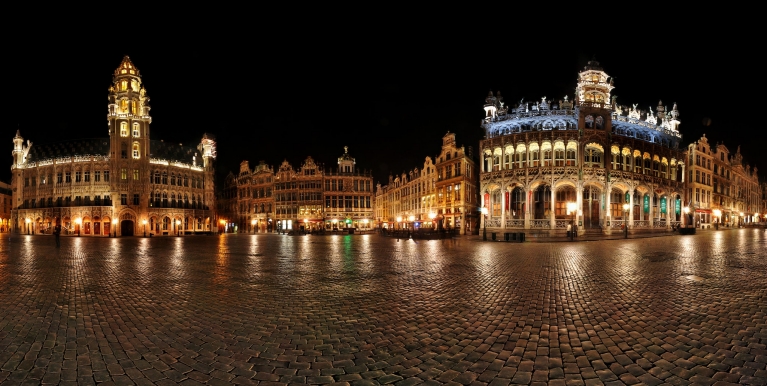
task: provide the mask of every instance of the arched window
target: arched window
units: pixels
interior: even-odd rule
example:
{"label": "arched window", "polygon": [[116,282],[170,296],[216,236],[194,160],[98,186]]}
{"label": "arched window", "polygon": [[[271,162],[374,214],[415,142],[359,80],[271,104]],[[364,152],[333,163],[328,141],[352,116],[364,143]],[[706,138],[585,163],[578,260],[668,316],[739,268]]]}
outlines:
{"label": "arched window", "polygon": [[132,136],[138,138],[140,135],[139,125],[138,123],[134,123],[133,126],[133,131]]}
{"label": "arched window", "polygon": [[176,184],[176,177],[174,173],[171,173],[170,181],[170,185],[175,186]]}
{"label": "arched window", "polygon": [[537,167],[539,166],[539,162],[540,154],[538,145],[536,143],[532,143],[530,146],[529,155],[529,166],[532,167]]}
{"label": "arched window", "polygon": [[168,176],[167,172],[163,172],[162,177],[162,184],[168,185]]}
{"label": "arched window", "polygon": [[576,151],[574,143],[570,143],[567,148],[566,151],[566,165],[569,166],[576,166]]}
{"label": "arched window", "polygon": [[140,153],[139,144],[138,142],[134,142],[132,148],[132,155],[134,159],[139,159],[140,157]]}
{"label": "arched window", "polygon": [[120,136],[122,137],[126,137],[128,136],[127,123],[128,122],[121,122],[120,125]]}
{"label": "arched window", "polygon": [[161,180],[159,171],[155,171],[154,174],[154,183],[156,184],[160,184]]}
{"label": "arched window", "polygon": [[170,218],[168,217],[164,217],[163,220],[162,225],[162,229],[163,231],[167,231],[170,227]]}

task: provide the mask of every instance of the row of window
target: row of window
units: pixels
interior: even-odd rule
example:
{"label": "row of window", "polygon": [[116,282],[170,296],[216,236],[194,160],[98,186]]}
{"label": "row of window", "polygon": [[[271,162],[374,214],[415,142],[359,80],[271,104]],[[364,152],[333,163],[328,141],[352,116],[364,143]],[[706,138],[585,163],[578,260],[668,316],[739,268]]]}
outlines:
{"label": "row of window", "polygon": [[91,196],[75,196],[73,201],[72,196],[61,197],[57,197],[54,201],[53,197],[43,198],[39,200],[35,199],[25,199],[22,206],[20,209],[38,208],[57,207],[82,206],[112,206],[111,196],[107,195],[102,196],[94,196],[92,201]]}
{"label": "row of window", "polygon": [[[121,122],[120,125],[120,136],[123,137],[128,137],[128,126],[127,122]],[[141,137],[140,136],[140,128],[139,123],[133,123],[132,128],[132,137],[137,138]],[[136,102],[134,100],[134,110],[135,108],[135,104]],[[125,101],[122,102],[125,103]]]}
{"label": "row of window", "polygon": [[[91,182],[91,171],[76,171],[74,174],[74,182],[79,183],[83,182],[87,183]],[[69,183],[73,182],[71,172],[58,172],[55,181],[56,184]],[[40,175],[40,185],[54,184],[53,174]],[[25,177],[24,184],[25,187],[33,186],[37,186],[37,179],[36,175],[31,177]],[[102,182],[102,171],[93,171],[93,182]],[[110,182],[110,173],[108,170],[103,172],[103,182]]]}
{"label": "row of window", "polygon": [[153,180],[154,184],[162,184],[166,185],[177,186],[190,187],[190,182],[192,188],[204,188],[204,180],[199,177],[190,177],[184,173],[183,177],[180,173],[178,176],[172,173],[170,175],[170,179],[167,172],[160,173],[159,171],[155,171],[153,175]]}

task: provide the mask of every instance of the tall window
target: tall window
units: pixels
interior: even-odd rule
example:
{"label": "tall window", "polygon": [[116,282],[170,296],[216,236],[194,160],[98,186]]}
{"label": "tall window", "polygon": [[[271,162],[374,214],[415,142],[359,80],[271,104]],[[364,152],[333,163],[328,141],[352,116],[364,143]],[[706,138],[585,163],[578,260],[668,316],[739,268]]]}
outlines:
{"label": "tall window", "polygon": [[563,149],[555,149],[554,153],[555,157],[555,166],[564,166],[565,162],[565,150]]}
{"label": "tall window", "polygon": [[567,160],[566,162],[567,166],[576,166],[576,152],[574,148],[567,148],[566,153]]}
{"label": "tall window", "polygon": [[127,169],[125,168],[121,168],[121,179],[123,180],[127,180]]}
{"label": "tall window", "polygon": [[132,146],[132,156],[134,159],[138,159],[140,156],[139,146],[138,142],[134,142]]}
{"label": "tall window", "polygon": [[135,181],[139,181],[140,174],[139,173],[139,169],[133,169],[133,180]]}
{"label": "tall window", "polygon": [[138,123],[134,123],[133,126],[133,131],[132,136],[138,138],[140,135],[139,125]]}
{"label": "tall window", "polygon": [[127,122],[121,122],[120,125],[120,136],[123,137],[127,137],[128,135]]}

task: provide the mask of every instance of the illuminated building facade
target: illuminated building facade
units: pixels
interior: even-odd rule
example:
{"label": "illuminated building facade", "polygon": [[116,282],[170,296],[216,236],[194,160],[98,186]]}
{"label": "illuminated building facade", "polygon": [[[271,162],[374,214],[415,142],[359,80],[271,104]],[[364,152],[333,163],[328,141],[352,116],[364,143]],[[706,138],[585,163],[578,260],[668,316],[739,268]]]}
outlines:
{"label": "illuminated building facade", "polygon": [[456,229],[459,234],[476,234],[479,230],[477,168],[471,153],[471,147],[468,151],[462,146],[457,146],[455,133],[448,132],[442,139],[442,149],[433,162],[430,157],[426,157],[422,169],[417,168],[396,177],[390,176],[387,186],[376,185],[376,217],[379,227],[392,229],[411,228],[417,229],[421,227],[430,228]]}
{"label": "illuminated building facade", "polygon": [[757,171],[757,168],[744,163],[743,157],[739,145],[734,155],[733,155],[731,164],[733,181],[733,189],[731,189],[731,196],[733,203],[733,216],[737,217],[732,221],[738,225],[748,225],[758,221],[761,201],[761,194]]}
{"label": "illuminated building facade", "polygon": [[[711,228],[715,218],[713,210],[712,201],[714,201],[713,192],[713,172],[716,165],[714,152],[704,134],[699,140],[688,145],[685,154],[687,161],[688,168],[687,185],[687,200],[691,213],[694,213],[693,221],[695,226],[704,229]],[[726,175],[729,170],[725,170]]]}
{"label": "illuminated building facade", "polygon": [[173,235],[211,231],[211,221],[215,216],[215,205],[213,175],[213,161],[216,155],[215,141],[205,134],[197,147],[166,143],[161,140],[152,140],[150,134],[149,98],[143,85],[139,71],[126,56],[115,72],[108,96],[108,138],[74,140],[44,144],[24,143],[24,139],[18,131],[14,139],[12,174],[13,202],[11,225],[14,231],[22,233],[50,233],[57,223],[62,225],[63,233],[84,236],[134,235],[142,234],[161,235]]}
{"label": "illuminated building facade", "polygon": [[307,157],[298,170],[285,160],[276,171],[262,161],[252,172],[246,161],[241,162],[239,176],[230,175],[227,179],[223,200],[229,203],[222,213],[228,229],[240,232],[301,232],[354,230],[361,231],[373,230],[374,224],[372,174],[368,171],[359,171],[356,167],[356,162],[345,146],[343,155],[338,158],[338,168],[326,170],[315,162],[312,157]]}
{"label": "illuminated building facade", "polygon": [[427,156],[421,169],[415,168],[408,172],[395,177],[390,175],[387,185],[383,186],[379,183],[376,187],[375,214],[378,228],[387,229],[399,229],[408,227],[421,228],[439,228],[439,222],[437,215],[438,210],[436,193],[437,171],[432,158]]}
{"label": "illuminated building facade", "polygon": [[12,201],[12,189],[10,185],[4,182],[0,182],[0,232],[8,232],[10,228],[11,205]]}
{"label": "illuminated building facade", "polygon": [[570,100],[549,101],[544,97],[534,102],[522,101],[512,109],[506,106],[500,93],[488,95],[484,108],[486,116],[481,124],[486,134],[480,142],[481,157],[480,184],[484,224],[488,231],[521,230],[534,234],[563,235],[574,226],[577,234],[589,233],[606,234],[623,231],[626,226],[633,232],[667,230],[681,222],[685,170],[684,155],[680,149],[679,114],[675,104],[669,111],[660,101],[655,110],[640,111],[635,104],[630,108],[618,105],[612,95],[613,81],[596,61],[591,61],[578,75],[575,99]]}

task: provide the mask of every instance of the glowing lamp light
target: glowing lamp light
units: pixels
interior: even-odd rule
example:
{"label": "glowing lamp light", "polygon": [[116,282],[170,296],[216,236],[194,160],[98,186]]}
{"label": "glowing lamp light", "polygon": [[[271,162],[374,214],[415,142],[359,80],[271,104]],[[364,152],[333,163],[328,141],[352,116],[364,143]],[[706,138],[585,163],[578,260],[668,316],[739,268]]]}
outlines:
{"label": "glowing lamp light", "polygon": [[624,211],[628,211],[630,208],[630,204],[627,203],[623,205],[623,207]]}
{"label": "glowing lamp light", "polygon": [[332,219],[332,223],[334,223],[334,224],[338,222],[338,220],[336,219]]}
{"label": "glowing lamp light", "polygon": [[487,215],[488,213],[488,211],[487,207],[482,207],[481,211],[483,215]]}
{"label": "glowing lamp light", "polygon": [[413,222],[414,222],[415,218],[415,216],[414,215],[410,215],[408,218],[408,221]]}
{"label": "glowing lamp light", "polygon": [[254,225],[255,227],[256,221],[254,218],[252,221],[251,219],[251,225]]}
{"label": "glowing lamp light", "polygon": [[568,202],[567,205],[567,214],[569,214],[574,213],[577,209],[577,203],[575,202]]}
{"label": "glowing lamp light", "polygon": [[[430,214],[429,212],[429,217],[432,221],[433,220],[436,218],[436,213],[432,212]],[[483,210],[483,214],[486,214],[486,208],[482,208]]]}
{"label": "glowing lamp light", "polygon": [[683,211],[686,215],[689,211],[689,208],[688,207],[684,207],[683,210]]}
{"label": "glowing lamp light", "polygon": [[147,224],[147,220],[145,218],[143,221],[142,219],[142,224],[145,225]]}
{"label": "glowing lamp light", "polygon": [[79,225],[82,223],[82,219],[78,217],[78,218],[75,219],[75,223]]}
{"label": "glowing lamp light", "polygon": [[396,222],[402,222],[402,218],[403,217],[400,216],[396,217]]}
{"label": "glowing lamp light", "polygon": [[718,209],[714,209],[713,212],[714,216],[719,217],[721,217],[722,211]]}
{"label": "glowing lamp light", "polygon": [[28,224],[31,223],[31,219],[30,218],[26,218],[25,222]]}

